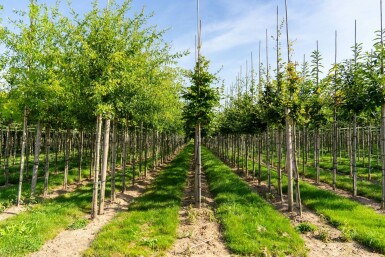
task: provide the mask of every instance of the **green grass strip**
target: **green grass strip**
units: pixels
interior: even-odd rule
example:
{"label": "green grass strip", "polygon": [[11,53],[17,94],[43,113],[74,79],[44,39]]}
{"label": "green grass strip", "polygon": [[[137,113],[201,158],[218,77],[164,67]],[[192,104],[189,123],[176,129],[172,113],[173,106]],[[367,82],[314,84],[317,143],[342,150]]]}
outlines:
{"label": "green grass strip", "polygon": [[6,220],[0,222],[0,256],[22,256],[26,254],[40,249],[44,242],[55,237],[56,235],[89,212],[92,192],[91,186],[86,186],[78,189],[74,192],[63,195],[51,200],[46,200],[42,203],[28,210]]}
{"label": "green grass strip", "polygon": [[249,186],[240,178],[232,172],[232,170],[206,149],[202,147],[202,159],[204,164],[204,168],[211,191],[217,204],[217,215],[223,227],[223,233],[226,244],[231,251],[237,254],[248,255],[286,256],[288,255],[303,256],[307,254],[304,246],[304,242],[291,225],[289,220],[282,215],[257,194],[251,190]]}
{"label": "green grass strip", "polygon": [[188,145],[167,168],[160,173],[147,191],[130,205],[128,211],[119,213],[112,221],[101,230],[89,249],[83,254],[86,256],[149,256],[165,255],[164,251],[172,245],[176,238],[176,229],[179,224],[178,215],[185,186],[191,158],[192,146]]}
{"label": "green grass strip", "polygon": [[[5,209],[10,206],[16,204],[17,195],[18,191],[18,184],[13,184],[1,189],[0,190],[0,213]],[[63,183],[64,179],[64,172],[56,173],[55,174],[53,166],[50,170],[49,183],[49,189],[51,190],[54,188],[60,187]],[[78,174],[78,168],[76,163],[73,163],[72,167],[69,171],[68,178],[68,184],[72,184],[77,180]],[[22,200],[27,199],[27,201],[30,196],[31,179],[29,178],[28,180],[23,182],[22,189]],[[43,194],[44,184],[44,177],[40,176],[37,181],[36,190],[37,195]],[[83,165],[82,172],[82,177],[86,179],[89,175],[89,166]],[[64,163],[62,168],[64,169]]]}
{"label": "green grass strip", "polygon": [[[381,214],[376,213],[372,208],[364,206],[355,201],[338,195],[333,192],[321,189],[304,181],[300,181],[301,196],[303,204],[312,209],[317,213],[322,215],[333,225],[343,232],[345,238],[349,239],[350,238],[366,246],[385,255],[385,216]],[[273,185],[277,188],[277,174],[275,169],[271,169],[271,180]],[[282,175],[282,181],[283,191],[287,194],[287,177]],[[266,181],[267,179],[267,168],[262,165],[262,179]],[[340,177],[337,183],[341,183]]]}
{"label": "green grass strip", "polygon": [[[23,256],[29,253],[39,250],[46,241],[54,238],[62,231],[69,228],[75,229],[84,226],[88,222],[84,218],[90,211],[92,196],[92,184],[80,187],[73,192],[60,196],[54,199],[47,199],[40,203],[33,206],[28,207],[27,211],[22,212],[15,216],[0,222],[0,256]],[[50,177],[50,185],[61,185],[63,174],[58,174]],[[77,176],[77,168],[70,169],[69,180],[70,184]],[[116,178],[116,190],[122,189],[121,173]],[[110,176],[107,181],[106,197],[110,196]],[[42,190],[43,182],[40,178],[36,191]],[[85,178],[89,171],[88,167],[84,166],[82,172]],[[131,180],[132,170],[127,169],[127,181]],[[152,158],[150,158],[146,166],[151,167],[152,163]],[[6,192],[12,193],[12,186],[3,190],[10,190]],[[27,182],[24,186],[28,186]]]}

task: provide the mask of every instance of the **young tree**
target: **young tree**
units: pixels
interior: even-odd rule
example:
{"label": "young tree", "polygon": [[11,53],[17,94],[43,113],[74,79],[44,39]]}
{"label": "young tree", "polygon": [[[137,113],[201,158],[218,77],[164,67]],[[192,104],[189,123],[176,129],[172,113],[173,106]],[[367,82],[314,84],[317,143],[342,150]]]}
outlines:
{"label": "young tree", "polygon": [[212,120],[214,113],[214,107],[219,104],[219,90],[211,87],[212,84],[218,80],[215,74],[209,73],[209,61],[203,56],[199,56],[195,66],[194,70],[188,72],[187,75],[191,82],[191,86],[187,88],[183,94],[183,98],[186,100],[186,104],[183,110],[183,118],[185,122],[186,135],[191,135],[192,126],[195,126],[195,138],[194,136],[195,144],[195,203],[198,208],[200,208],[201,202],[201,166],[200,155],[201,133],[202,128],[207,128]]}

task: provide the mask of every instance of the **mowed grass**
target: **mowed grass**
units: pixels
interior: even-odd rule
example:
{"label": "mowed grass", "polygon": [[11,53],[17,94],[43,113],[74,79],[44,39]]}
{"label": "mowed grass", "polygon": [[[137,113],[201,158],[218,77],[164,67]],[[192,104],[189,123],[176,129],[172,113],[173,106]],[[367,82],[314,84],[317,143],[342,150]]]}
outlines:
{"label": "mowed grass", "polygon": [[[6,208],[16,203],[17,196],[18,190],[18,185],[15,180],[15,184],[11,184],[7,186],[0,189],[0,214]],[[55,173],[53,165],[50,166],[49,185],[49,191],[62,185],[64,180],[64,161],[61,160],[58,165],[59,171],[58,173]],[[70,165],[70,169],[68,175],[68,184],[72,184],[77,180],[78,176],[78,165],[77,160],[73,160]],[[22,201],[26,200],[30,197],[31,187],[31,177],[28,178],[24,177],[22,189]],[[39,166],[39,175],[36,186],[36,194],[39,195],[43,193],[44,183],[44,165]],[[89,175],[89,165],[85,165],[83,162],[82,171],[82,178],[87,178]]]}
{"label": "mowed grass", "polygon": [[[352,239],[380,253],[385,254],[385,215],[376,213],[372,208],[364,206],[355,201],[338,195],[332,192],[321,189],[304,181],[300,181],[300,186],[302,203],[319,214],[323,216],[334,226],[341,230],[345,239]],[[278,182],[276,169],[272,168],[271,177],[272,184],[277,188]],[[287,177],[282,175],[283,192],[287,193]],[[267,168],[262,165],[262,180],[267,181]],[[367,181],[362,181],[360,182],[371,183]],[[337,180],[337,183],[341,183],[341,181]]]}
{"label": "mowed grass", "polygon": [[32,208],[6,220],[0,222],[0,256],[22,256],[40,249],[44,242],[55,237],[58,233],[66,228],[79,219],[84,217],[90,210],[90,204],[92,197],[92,187],[89,185],[78,189],[74,192],[63,195],[51,200],[46,200],[42,203],[37,205]]}
{"label": "mowed grass", "polygon": [[291,225],[289,220],[282,215],[257,194],[253,192],[247,184],[240,178],[227,166],[206,149],[202,148],[202,159],[210,190],[213,194],[216,203],[218,207],[216,213],[222,226],[225,242],[228,248],[236,254],[258,256],[305,256],[306,252],[304,242],[299,235]]}
{"label": "mowed grass", "polygon": [[191,159],[192,146],[189,145],[161,172],[152,184],[143,195],[136,199],[129,207],[128,211],[122,212],[115,216],[112,221],[101,230],[89,249],[84,252],[84,256],[165,256],[165,250],[172,245],[176,238],[176,230],[179,223],[178,215]]}
{"label": "mowed grass", "polygon": [[[375,182],[366,180],[366,177],[360,177],[364,179],[357,179],[357,194],[380,202],[382,197],[382,187],[380,183]],[[353,179],[349,175],[347,170],[343,171],[344,168],[347,168],[347,166],[338,165],[338,173],[336,179],[336,187],[353,193]],[[320,168],[320,181],[332,185],[333,183],[333,177],[332,170],[328,169]],[[305,177],[316,180],[316,167],[305,165]],[[302,165],[303,164],[299,163],[298,168],[302,175]],[[255,164],[256,174],[258,174],[258,166],[259,165]],[[253,166],[249,165],[249,172]],[[274,165],[276,165],[276,160],[274,160]],[[321,162],[321,168],[323,163],[326,165],[324,162]],[[283,162],[281,167],[285,167]],[[350,167],[348,171],[350,172]],[[273,167],[274,169],[277,167]],[[240,160],[243,161],[243,159]]]}
{"label": "mowed grass", "polygon": [[[29,253],[39,250],[46,241],[54,238],[62,231],[68,229],[79,229],[87,225],[88,221],[85,217],[91,212],[92,188],[92,183],[79,187],[75,191],[58,197],[54,199],[47,199],[40,203],[33,206],[27,206],[27,210],[15,216],[0,222],[0,256],[23,256]],[[116,178],[116,184],[117,190],[120,190],[122,185],[121,177],[119,174]],[[110,194],[110,177],[107,181],[106,197],[109,198]],[[74,180],[77,176],[77,167],[72,170]],[[132,171],[128,169],[127,174],[128,181],[131,177]],[[84,169],[82,173],[88,172],[88,169]],[[150,168],[151,164],[149,161],[148,165]],[[41,183],[37,185],[42,187]]]}
{"label": "mowed grass", "polygon": [[[381,185],[367,180],[357,180],[357,193],[358,195],[373,199],[380,202],[381,200],[382,190]],[[337,175],[336,180],[336,187],[353,193],[353,179],[346,175]],[[325,170],[320,170],[320,181],[332,185],[333,183],[333,175],[331,171]],[[314,180],[316,179],[316,168],[307,166],[306,169],[305,176]]]}

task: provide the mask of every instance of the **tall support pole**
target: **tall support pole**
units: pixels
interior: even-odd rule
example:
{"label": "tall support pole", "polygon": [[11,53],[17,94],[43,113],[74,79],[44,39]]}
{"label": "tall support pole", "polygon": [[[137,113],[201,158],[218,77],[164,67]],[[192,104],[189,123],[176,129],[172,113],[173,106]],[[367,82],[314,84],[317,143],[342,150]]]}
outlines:
{"label": "tall support pole", "polygon": [[[196,182],[195,189],[196,190],[195,197],[196,195],[195,202],[195,206],[198,208],[202,207],[201,206],[201,125],[199,121],[196,125],[196,144],[195,144],[197,149],[195,151],[196,154],[195,159],[195,184]],[[197,45],[197,64],[198,78],[200,75],[200,70],[201,52],[200,54],[201,46],[201,32],[200,9],[200,4],[199,0],[197,0],[197,32],[198,36]],[[198,99],[200,96],[200,92],[199,83],[198,86]]]}
{"label": "tall support pole", "polygon": [[336,184],[337,164],[337,143],[338,139],[337,130],[337,109],[336,111],[337,105],[336,91],[337,85],[337,29],[335,32],[335,55],[334,70],[335,68],[334,75],[334,96],[333,117],[333,189],[336,190]]}
{"label": "tall support pole", "polygon": [[[385,103],[383,103],[381,109],[381,147],[382,167],[382,191],[381,208],[385,210]],[[381,41],[381,55],[380,53],[381,61],[381,69],[380,71],[382,77],[384,75],[383,50],[384,52],[383,39],[383,24],[382,19],[383,21],[382,6],[382,0],[380,0],[380,11],[381,25],[380,29]]]}

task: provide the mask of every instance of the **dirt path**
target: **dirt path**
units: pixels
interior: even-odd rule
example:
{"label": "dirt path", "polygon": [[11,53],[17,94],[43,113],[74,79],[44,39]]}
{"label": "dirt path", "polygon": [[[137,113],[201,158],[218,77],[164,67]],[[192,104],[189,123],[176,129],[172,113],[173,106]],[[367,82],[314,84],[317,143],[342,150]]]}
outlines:
{"label": "dirt path", "polygon": [[[52,190],[50,190],[50,194],[45,198],[49,199],[53,199],[57,197],[66,193],[72,192],[76,190],[78,188],[85,185],[89,182],[86,178],[80,184],[78,183],[74,183],[70,185],[68,185],[67,190],[63,190],[63,186],[60,186]],[[14,205],[6,209],[1,213],[0,214],[0,221],[7,219],[20,213],[26,210],[26,207],[32,205],[22,205],[18,206]]]}
{"label": "dirt path", "polygon": [[232,256],[226,248],[221,238],[220,228],[215,218],[214,212],[215,204],[213,199],[210,195],[206,179],[203,173],[202,176],[202,202],[201,209],[194,208],[194,175],[192,171],[189,174],[188,184],[185,190],[185,194],[182,207],[179,213],[180,224],[176,234],[178,238],[167,256],[173,257],[176,256],[190,256],[223,257]]}
{"label": "dirt path", "polygon": [[96,236],[98,231],[112,219],[119,211],[127,209],[132,200],[140,196],[155,177],[158,171],[153,172],[149,172],[147,178],[138,179],[136,185],[128,188],[125,193],[118,193],[116,203],[107,203],[104,215],[98,216],[93,220],[90,220],[90,215],[86,216],[90,221],[88,225],[85,228],[76,230],[65,230],[53,239],[46,242],[42,248],[37,252],[30,254],[31,257],[45,257],[49,256],[62,257],[72,256],[70,257],[81,256],[81,252],[87,249]]}
{"label": "dirt path", "polygon": [[366,257],[383,256],[383,255],[375,253],[363,246],[353,241],[349,242],[345,242],[342,236],[342,232],[327,223],[325,219],[310,210],[303,205],[303,214],[301,218],[296,212],[290,213],[287,212],[286,195],[282,204],[279,200],[276,194],[273,198],[268,192],[268,188],[264,182],[259,186],[257,180],[245,179],[244,173],[237,173],[255,190],[266,199],[279,211],[290,219],[293,226],[296,226],[303,222],[307,222],[317,226],[318,230],[314,232],[309,232],[301,235],[304,240],[309,256],[320,257],[337,257],[341,256],[352,257]]}

